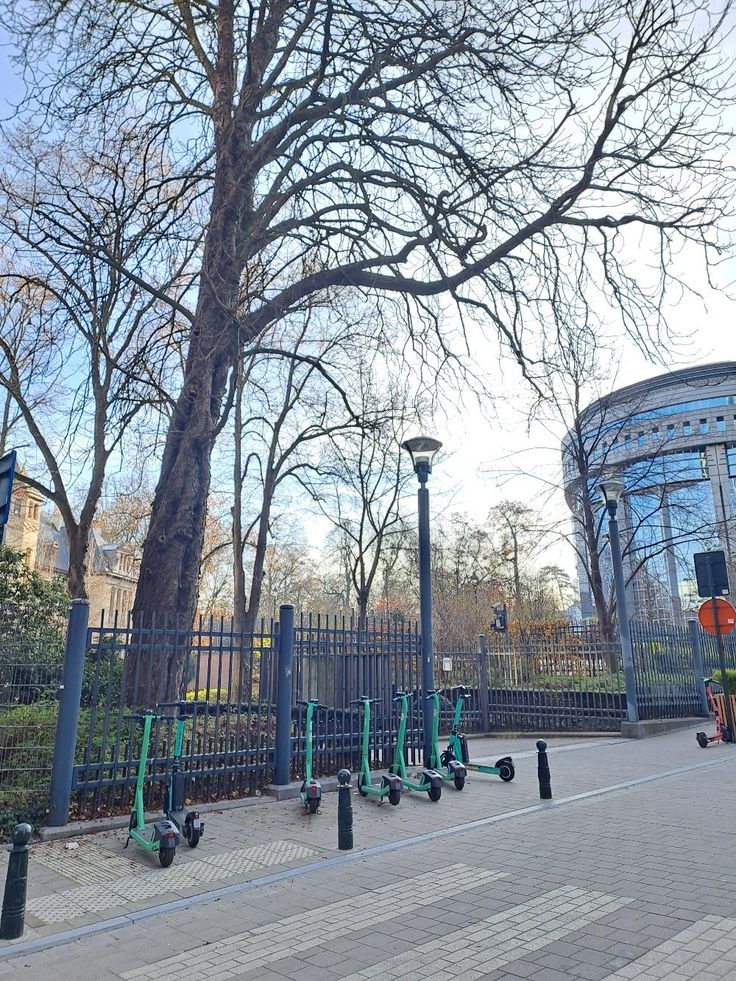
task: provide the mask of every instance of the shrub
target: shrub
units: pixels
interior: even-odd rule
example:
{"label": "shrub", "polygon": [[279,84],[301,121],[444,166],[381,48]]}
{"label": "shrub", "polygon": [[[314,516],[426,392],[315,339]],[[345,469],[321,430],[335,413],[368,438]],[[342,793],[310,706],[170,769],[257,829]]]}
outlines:
{"label": "shrub", "polygon": [[723,684],[721,671],[718,669],[713,672],[713,678],[718,684],[722,686],[727,693],[732,695],[736,694],[736,669],[726,669],[726,683],[724,686]]}
{"label": "shrub", "polygon": [[[31,704],[14,706],[0,711],[0,837],[8,834],[18,821],[28,821],[36,828],[43,824],[47,809],[59,702],[54,698],[45,697]],[[105,715],[101,710],[97,712],[93,730],[90,732],[92,713],[88,707],[80,710],[75,756],[76,761],[83,760],[88,749],[88,759],[95,761],[99,759],[103,743]],[[131,727],[126,722],[120,734],[123,742],[131,738]],[[108,755],[113,748],[112,741],[108,746]]]}
{"label": "shrub", "polygon": [[186,701],[197,701],[218,702],[225,701],[228,696],[228,691],[223,689],[199,689],[195,691],[188,691],[185,697]]}

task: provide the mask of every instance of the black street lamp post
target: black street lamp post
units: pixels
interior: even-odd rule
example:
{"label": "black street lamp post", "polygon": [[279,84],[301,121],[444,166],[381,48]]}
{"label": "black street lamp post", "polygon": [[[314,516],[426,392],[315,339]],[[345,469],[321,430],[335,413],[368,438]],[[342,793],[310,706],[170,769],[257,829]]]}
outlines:
{"label": "black street lamp post", "polygon": [[[434,689],[432,615],[432,598],[429,499],[427,484],[433,457],[442,444],[438,440],[427,437],[418,437],[404,441],[401,445],[410,454],[419,483],[418,497],[419,576],[422,670],[421,674],[423,695]],[[431,703],[424,698],[423,716],[424,759],[427,766],[432,753],[432,718]]]}
{"label": "black street lamp post", "polygon": [[629,722],[635,723],[639,721],[638,703],[633,658],[633,650],[627,606],[623,565],[617,514],[619,502],[624,489],[623,481],[615,479],[605,479],[599,485],[599,491],[608,515],[609,534],[616,600],[618,630],[621,644],[627,705],[627,717]]}

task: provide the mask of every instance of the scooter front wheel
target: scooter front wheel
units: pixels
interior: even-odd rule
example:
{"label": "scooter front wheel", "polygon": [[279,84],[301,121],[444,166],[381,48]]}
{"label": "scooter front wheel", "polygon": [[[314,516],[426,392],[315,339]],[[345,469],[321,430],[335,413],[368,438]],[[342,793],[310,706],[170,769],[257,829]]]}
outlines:
{"label": "scooter front wheel", "polygon": [[158,853],[160,864],[163,868],[169,867],[173,862],[176,849],[174,848],[161,848]]}
{"label": "scooter front wheel", "polygon": [[201,837],[200,829],[194,827],[191,815],[188,815],[185,821],[183,831],[189,847],[193,848],[197,847]]}
{"label": "scooter front wheel", "polygon": [[358,779],[358,791],[361,796],[367,796],[367,790],[365,790],[365,776],[361,773]]}

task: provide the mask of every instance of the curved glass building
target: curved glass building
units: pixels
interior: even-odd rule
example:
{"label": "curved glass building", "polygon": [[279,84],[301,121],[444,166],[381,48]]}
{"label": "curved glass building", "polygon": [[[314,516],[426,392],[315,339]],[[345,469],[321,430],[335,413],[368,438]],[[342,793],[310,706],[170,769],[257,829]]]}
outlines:
{"label": "curved glass building", "polygon": [[699,605],[694,580],[693,553],[713,548],[723,548],[731,571],[731,586],[736,587],[736,362],[723,362],[671,372],[615,391],[591,404],[580,415],[562,443],[563,475],[566,498],[573,515],[573,539],[577,556],[583,619],[595,618],[595,566],[607,596],[611,590],[611,571],[602,510],[595,489],[601,475],[616,475],[626,486],[619,512],[630,616],[655,622],[680,622]]}

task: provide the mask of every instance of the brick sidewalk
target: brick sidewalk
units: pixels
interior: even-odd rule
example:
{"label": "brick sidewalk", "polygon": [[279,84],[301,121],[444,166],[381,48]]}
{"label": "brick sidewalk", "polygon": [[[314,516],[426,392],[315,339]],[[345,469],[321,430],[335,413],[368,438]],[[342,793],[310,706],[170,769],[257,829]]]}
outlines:
{"label": "brick sidewalk", "polygon": [[[726,745],[702,752],[688,731],[641,742],[610,741],[564,744],[549,756],[556,800],[673,771],[681,772],[599,796],[545,807],[538,804],[534,755],[520,756],[533,742],[471,743],[473,755],[516,755],[518,776],[511,785],[479,775],[459,794],[448,784],[439,803],[408,796],[397,809],[354,798],[356,849],[375,848],[370,856],[340,856],[336,851],[336,794],[325,798],[323,814],[307,819],[296,802],[270,803],[208,816],[207,836],[196,851],[181,849],[171,869],[159,869],[155,856],[122,850],[125,832],[83,838],[74,852],[59,841],[33,847],[27,940],[119,916],[125,918],[96,935],[50,949],[0,960],[0,977],[123,978],[296,978],[527,978],[548,981],[564,978],[736,978],[736,862],[730,829],[736,777]],[[133,922],[125,919],[138,910],[225,886],[234,891],[215,900]],[[248,881],[293,868],[280,882],[249,886]],[[490,819],[494,822],[445,834],[443,829]],[[400,846],[400,841],[427,834],[443,836]]]}

